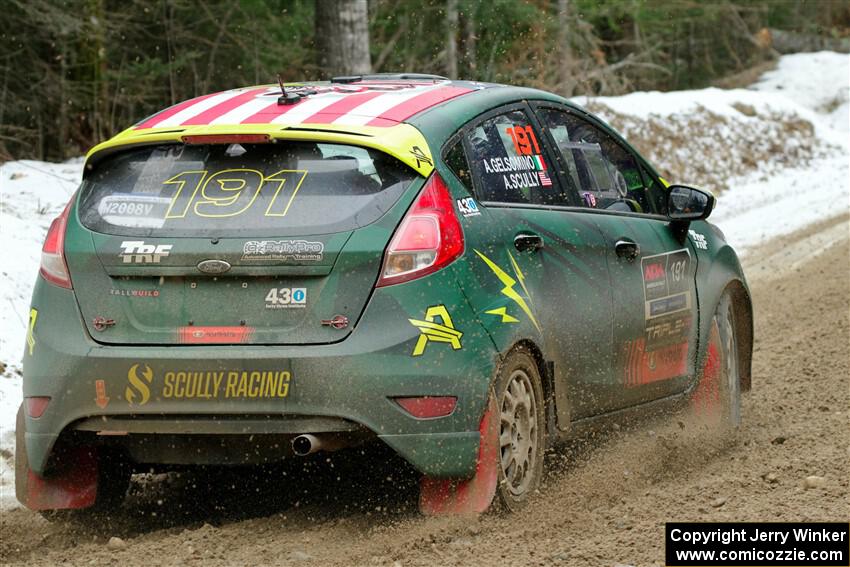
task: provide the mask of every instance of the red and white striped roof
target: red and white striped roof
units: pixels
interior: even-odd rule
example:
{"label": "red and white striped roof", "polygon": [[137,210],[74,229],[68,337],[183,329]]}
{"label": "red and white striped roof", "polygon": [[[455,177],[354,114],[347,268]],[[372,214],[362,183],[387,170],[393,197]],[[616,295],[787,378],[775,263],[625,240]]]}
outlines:
{"label": "red and white striped roof", "polygon": [[292,105],[280,105],[276,102],[281,94],[280,88],[268,86],[237,89],[198,97],[170,107],[140,122],[134,129],[161,128],[200,125],[274,124],[288,125],[299,124],[333,124],[347,126],[393,126],[430,107],[475,90],[449,81],[440,81],[423,83],[418,81],[371,81],[352,84],[310,85],[287,87],[294,92],[316,91]]}

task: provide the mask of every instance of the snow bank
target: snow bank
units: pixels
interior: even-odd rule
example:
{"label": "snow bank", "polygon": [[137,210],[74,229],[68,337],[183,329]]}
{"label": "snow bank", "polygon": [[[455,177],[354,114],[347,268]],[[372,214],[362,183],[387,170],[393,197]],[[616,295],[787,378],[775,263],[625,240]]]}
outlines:
{"label": "snow bank", "polygon": [[21,401],[20,372],[32,286],[38,273],[41,247],[47,230],[51,222],[61,211],[79,184],[82,172],[83,159],[76,159],[69,162],[57,164],[25,160],[0,165],[0,273],[2,277],[0,288],[0,392],[0,507],[14,503],[13,465],[15,416]]}
{"label": "snow bank", "polygon": [[850,150],[848,104],[850,85],[850,55],[827,52],[784,55],[773,70],[766,73],[748,89],[709,89],[669,92],[637,92],[623,96],[574,99],[610,122],[653,163],[668,180],[705,187],[718,194],[718,206],[711,220],[723,229],[730,242],[743,252],[778,235],[789,233],[818,221],[847,211],[850,206]]}
{"label": "snow bank", "polygon": [[[848,88],[850,84],[850,56],[824,52],[785,56],[750,89],[634,93],[621,97],[577,99],[610,121],[674,182],[691,183],[722,191],[713,219],[734,245],[745,251],[753,246],[848,210],[850,173],[848,133]],[[0,507],[15,505],[13,485],[14,419],[21,397],[20,370],[32,283],[37,275],[41,243],[52,219],[59,213],[79,183],[82,170],[81,158],[60,165],[25,160],[0,165],[0,255],[2,274],[0,321]]]}
{"label": "snow bank", "polygon": [[850,131],[850,66],[848,66],[848,55],[831,52],[819,52],[788,55],[781,58],[775,70],[766,73],[751,88],[760,92],[779,93],[796,103],[823,115],[821,119],[832,129],[845,132]]}

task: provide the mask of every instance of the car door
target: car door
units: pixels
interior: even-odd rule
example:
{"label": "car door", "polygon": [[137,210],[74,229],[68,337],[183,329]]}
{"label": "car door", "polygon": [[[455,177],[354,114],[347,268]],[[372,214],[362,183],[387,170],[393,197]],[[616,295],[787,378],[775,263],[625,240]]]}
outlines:
{"label": "car door", "polygon": [[558,147],[564,173],[578,190],[581,211],[598,226],[605,239],[615,316],[613,332],[613,370],[618,386],[619,405],[626,406],[659,398],[684,390],[693,371],[697,328],[697,311],[695,281],[695,259],[686,238],[672,228],[665,216],[666,192],[663,186],[635,154],[600,124],[567,108],[538,106],[535,111],[545,128],[547,139]]}
{"label": "car door", "polygon": [[[613,317],[604,238],[592,219],[576,210],[568,211],[568,198],[558,178],[550,175],[548,165],[552,158],[541,144],[539,132],[525,103],[489,112],[465,128],[447,157],[454,170],[469,169],[466,179],[479,203],[480,217],[470,219],[478,224],[475,230],[465,230],[473,273],[466,291],[481,319],[500,349],[508,348],[521,338],[535,337],[552,371],[559,412],[559,426],[566,427],[570,420],[598,412],[599,389],[610,382],[612,373],[612,325]],[[458,160],[465,160],[469,165],[457,165]]]}

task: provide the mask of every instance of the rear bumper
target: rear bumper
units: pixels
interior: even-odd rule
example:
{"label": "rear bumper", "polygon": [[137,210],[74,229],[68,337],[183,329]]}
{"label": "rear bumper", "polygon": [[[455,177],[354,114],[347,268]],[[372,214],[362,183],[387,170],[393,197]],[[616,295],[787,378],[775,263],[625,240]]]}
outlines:
{"label": "rear bumper", "polygon": [[[31,469],[41,475],[48,469],[50,453],[63,432],[80,429],[97,431],[97,423],[130,418],[167,424],[169,432],[209,435],[287,435],[316,432],[311,424],[323,418],[351,423],[376,435],[424,474],[441,477],[465,477],[474,474],[479,442],[478,428],[497,358],[493,344],[454,284],[451,270],[443,270],[419,281],[376,290],[362,318],[346,340],[336,344],[307,346],[103,346],[87,338],[73,293],[38,281],[32,302],[38,313],[33,354],[26,353],[24,363],[24,396],[48,396],[52,399],[40,419],[26,418],[25,442]],[[412,356],[421,332],[408,319],[423,319],[427,308],[438,303],[447,307],[456,329],[463,332],[459,350],[444,342],[430,341],[420,356]],[[451,415],[433,419],[415,419],[392,400],[393,396],[457,396],[457,406]],[[439,301],[428,301],[438,289]],[[120,445],[120,437],[109,440]]]}

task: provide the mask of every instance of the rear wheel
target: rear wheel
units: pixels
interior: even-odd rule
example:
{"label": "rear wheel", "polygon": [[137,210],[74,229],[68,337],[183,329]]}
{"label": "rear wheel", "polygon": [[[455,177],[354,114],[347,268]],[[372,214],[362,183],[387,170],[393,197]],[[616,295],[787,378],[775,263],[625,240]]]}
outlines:
{"label": "rear wheel", "polygon": [[699,383],[692,397],[692,409],[701,420],[709,425],[733,429],[739,427],[741,422],[741,392],[734,306],[731,295],[728,291],[722,295],[714,313],[709,331],[707,350]]}
{"label": "rear wheel", "polygon": [[502,366],[496,385],[497,406],[499,410],[499,461],[497,494],[501,503],[509,510],[516,510],[525,506],[532,495],[538,489],[542,475],[545,431],[543,396],[540,375],[534,358],[525,349],[518,349],[509,354]]}

